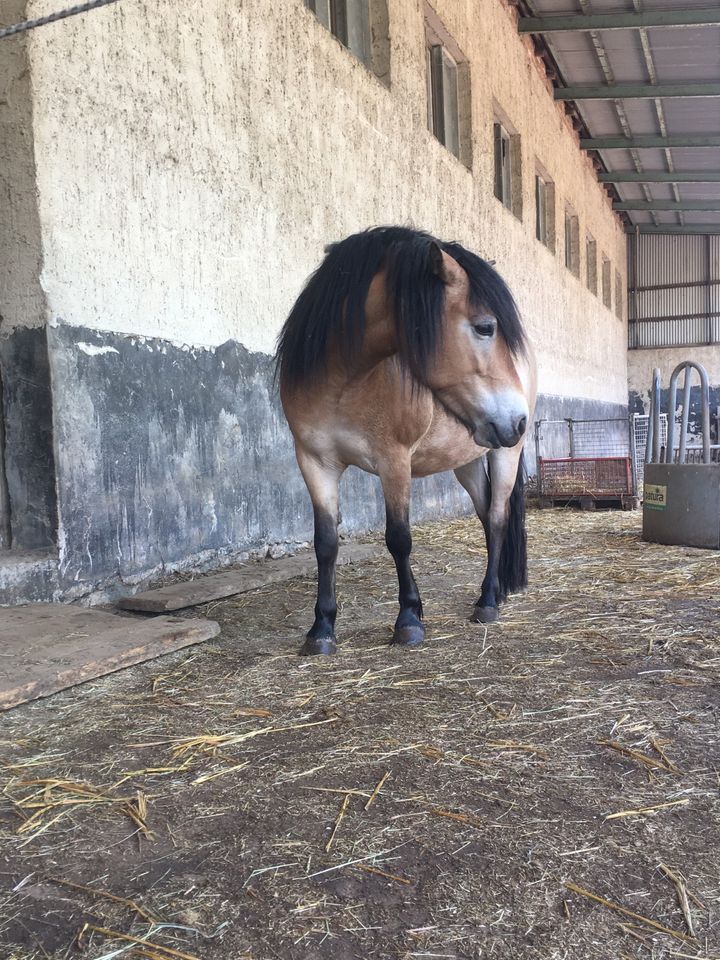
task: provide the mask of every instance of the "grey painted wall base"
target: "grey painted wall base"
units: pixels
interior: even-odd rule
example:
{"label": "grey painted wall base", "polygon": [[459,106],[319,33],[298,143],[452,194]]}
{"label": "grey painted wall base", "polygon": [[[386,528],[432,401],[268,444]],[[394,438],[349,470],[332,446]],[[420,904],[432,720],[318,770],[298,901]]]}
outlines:
{"label": "grey painted wall base", "polygon": [[[313,531],[309,498],[295,461],[293,444],[274,389],[271,358],[230,341],[214,349],[184,348],[164,341],[135,338],[57,323],[47,330],[52,388],[58,515],[58,589],[66,599],[102,591],[107,598],[164,571],[214,567],[268,552],[278,553],[311,540]],[[351,467],[342,481],[342,534],[352,534],[384,526],[384,505],[378,480]],[[413,521],[471,513],[470,501],[451,473],[413,481]],[[547,396],[539,398],[538,415],[555,419],[623,416],[628,410],[621,405]],[[528,445],[530,472],[535,468],[532,433]]]}
{"label": "grey painted wall base", "polygon": [[47,548],[55,544],[57,521],[53,451],[51,390],[46,331],[44,327],[29,328],[17,326],[9,336],[0,338],[0,367],[2,371],[3,403],[5,422],[5,464],[10,500],[13,547],[20,549]]}
{"label": "grey painted wall base", "polygon": [[[700,391],[695,382],[691,392],[689,422],[689,433],[697,435],[701,435],[701,416]],[[716,415],[720,407],[720,386],[711,384],[709,393],[710,407],[711,439],[712,444],[720,442],[718,435],[718,419]],[[648,414],[650,406],[649,393],[640,393],[631,390],[629,397],[630,413]],[[669,394],[669,388],[661,389],[661,399],[660,408],[662,412],[668,412]],[[682,390],[678,390],[678,401],[681,401]]]}

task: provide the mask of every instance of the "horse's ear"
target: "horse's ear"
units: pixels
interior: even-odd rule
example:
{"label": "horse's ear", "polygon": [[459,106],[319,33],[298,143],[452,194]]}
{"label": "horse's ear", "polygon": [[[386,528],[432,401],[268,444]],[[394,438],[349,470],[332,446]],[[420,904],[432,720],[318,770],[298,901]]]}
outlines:
{"label": "horse's ear", "polygon": [[443,252],[439,244],[433,239],[430,244],[430,266],[433,273],[440,278],[443,282],[448,283],[448,278],[443,257]]}

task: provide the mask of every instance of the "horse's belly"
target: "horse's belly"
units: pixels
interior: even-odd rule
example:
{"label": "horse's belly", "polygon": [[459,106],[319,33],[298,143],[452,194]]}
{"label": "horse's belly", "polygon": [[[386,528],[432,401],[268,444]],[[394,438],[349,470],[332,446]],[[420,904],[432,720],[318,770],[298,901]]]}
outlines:
{"label": "horse's belly", "polygon": [[466,428],[441,411],[437,411],[429,430],[412,454],[411,467],[413,477],[422,477],[457,468],[477,459],[488,451],[484,448],[479,447],[470,436]]}

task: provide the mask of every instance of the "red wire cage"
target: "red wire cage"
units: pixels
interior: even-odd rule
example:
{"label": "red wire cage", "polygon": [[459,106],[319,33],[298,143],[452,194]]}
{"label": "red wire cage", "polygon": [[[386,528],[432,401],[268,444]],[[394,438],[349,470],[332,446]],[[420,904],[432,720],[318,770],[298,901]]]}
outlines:
{"label": "red wire cage", "polygon": [[540,458],[539,465],[540,494],[545,497],[574,499],[584,497],[590,497],[594,499],[619,499],[625,496],[631,496],[633,492],[632,467],[630,457],[601,457]]}

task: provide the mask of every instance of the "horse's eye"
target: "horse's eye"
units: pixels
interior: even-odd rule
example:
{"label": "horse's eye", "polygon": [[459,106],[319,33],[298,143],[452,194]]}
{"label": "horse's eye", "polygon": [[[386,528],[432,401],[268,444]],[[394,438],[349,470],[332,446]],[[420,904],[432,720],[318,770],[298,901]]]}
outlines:
{"label": "horse's eye", "polygon": [[496,329],[496,322],[490,318],[486,320],[478,321],[472,325],[473,331],[478,338],[488,339],[494,336]]}

